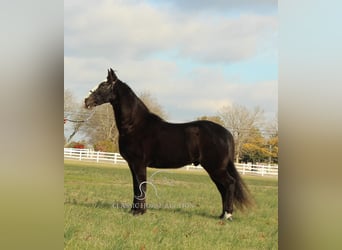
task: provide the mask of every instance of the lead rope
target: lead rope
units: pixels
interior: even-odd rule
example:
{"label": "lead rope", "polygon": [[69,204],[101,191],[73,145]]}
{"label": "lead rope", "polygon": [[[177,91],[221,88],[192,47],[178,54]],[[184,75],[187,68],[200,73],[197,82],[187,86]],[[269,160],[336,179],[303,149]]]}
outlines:
{"label": "lead rope", "polygon": [[64,118],[64,121],[67,121],[77,123],[87,122],[94,114],[96,110],[96,106],[90,114],[89,117],[83,120],[74,120],[66,118]]}

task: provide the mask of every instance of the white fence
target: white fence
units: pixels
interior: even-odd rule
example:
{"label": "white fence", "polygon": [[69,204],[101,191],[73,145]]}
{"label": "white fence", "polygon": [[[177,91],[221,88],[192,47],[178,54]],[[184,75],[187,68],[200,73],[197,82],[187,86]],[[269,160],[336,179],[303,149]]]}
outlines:
{"label": "white fence", "polygon": [[[128,164],[122,157],[119,153],[111,153],[107,152],[95,151],[87,149],[64,148],[64,158],[69,159],[73,159],[86,161],[105,162],[116,164]],[[245,164],[235,163],[236,167],[239,172],[243,175],[250,175],[273,176],[278,176],[278,165],[261,165]],[[183,168],[189,169],[193,169],[204,170],[201,166],[188,165]]]}
{"label": "white fence", "polygon": [[[239,172],[240,174],[245,175],[274,176],[278,176],[278,165],[260,165],[250,164],[252,163],[247,164],[235,163],[236,168]],[[204,169],[200,166],[189,165],[184,167],[187,169],[199,169],[203,170]]]}
{"label": "white fence", "polygon": [[278,165],[263,165],[245,164],[235,163],[235,165],[238,171],[243,175],[247,174],[250,175],[272,176],[278,176]]}
{"label": "white fence", "polygon": [[88,149],[65,148],[64,148],[64,158],[82,160],[86,161],[107,162],[116,164],[121,163],[126,164],[126,162],[119,153],[113,153],[107,152],[95,151]]}

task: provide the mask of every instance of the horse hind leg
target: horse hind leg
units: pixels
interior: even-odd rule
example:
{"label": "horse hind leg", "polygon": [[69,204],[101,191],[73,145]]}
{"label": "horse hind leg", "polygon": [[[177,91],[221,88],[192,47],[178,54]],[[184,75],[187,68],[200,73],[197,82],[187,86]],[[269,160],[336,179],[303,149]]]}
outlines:
{"label": "horse hind leg", "polygon": [[224,219],[225,218],[227,213],[226,214],[225,207],[225,202],[226,190],[224,186],[219,182],[213,179],[212,179],[221,195],[222,205],[222,212],[220,216],[219,217],[220,219]]}
{"label": "horse hind leg", "polygon": [[221,195],[222,201],[222,214],[220,215],[220,219],[226,219],[232,221],[234,195],[235,189],[235,179],[231,176],[229,174],[225,168],[215,171],[216,172],[210,174],[210,176],[213,181],[216,185]]}

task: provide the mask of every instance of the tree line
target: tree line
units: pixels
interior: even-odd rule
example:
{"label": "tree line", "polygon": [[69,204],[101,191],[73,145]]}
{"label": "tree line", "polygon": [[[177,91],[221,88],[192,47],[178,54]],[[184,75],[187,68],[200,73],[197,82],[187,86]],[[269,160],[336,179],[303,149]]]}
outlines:
{"label": "tree line", "polygon": [[[268,163],[278,163],[278,120],[276,115],[273,121],[265,121],[264,111],[259,106],[253,109],[249,109],[242,105],[234,104],[230,106],[224,106],[220,108],[215,116],[202,116],[197,118],[197,120],[209,120],[217,123],[228,129],[233,135],[235,142],[235,158],[237,162]],[[96,107],[96,111],[89,111],[84,109],[83,105],[76,102],[74,96],[69,90],[64,90],[64,113],[66,120],[64,136],[64,147],[79,147],[83,145],[88,148],[92,148],[97,151],[114,152],[118,152],[118,133],[115,122],[113,111],[110,104],[106,104]],[[149,109],[164,119],[167,119],[167,115],[159,103],[153,98],[149,92],[143,92],[139,96]],[[68,122],[70,120],[75,122]]]}

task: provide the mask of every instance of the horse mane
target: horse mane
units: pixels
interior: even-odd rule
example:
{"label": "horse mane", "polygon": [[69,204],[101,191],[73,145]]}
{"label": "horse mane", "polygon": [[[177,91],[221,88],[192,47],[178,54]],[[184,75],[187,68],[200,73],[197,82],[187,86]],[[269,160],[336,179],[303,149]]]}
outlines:
{"label": "horse mane", "polygon": [[128,98],[125,96],[130,95],[134,98],[137,102],[139,106],[141,106],[142,109],[148,112],[150,112],[149,108],[143,103],[143,102],[135,93],[126,83],[118,79],[118,82],[115,84],[120,84],[120,89],[119,87],[120,94],[120,98]]}
{"label": "horse mane", "polygon": [[152,112],[149,112],[149,117],[151,120],[160,121],[166,121],[158,115]]}
{"label": "horse mane", "polygon": [[150,111],[148,107],[144,103],[127,84],[118,79],[116,83],[116,90],[118,94],[116,101],[117,103],[112,104],[115,110],[114,115],[115,113],[116,121],[118,126],[119,132],[123,132],[124,130],[127,132],[131,131],[139,126],[140,121],[144,120],[155,121],[164,121],[162,118]]}

